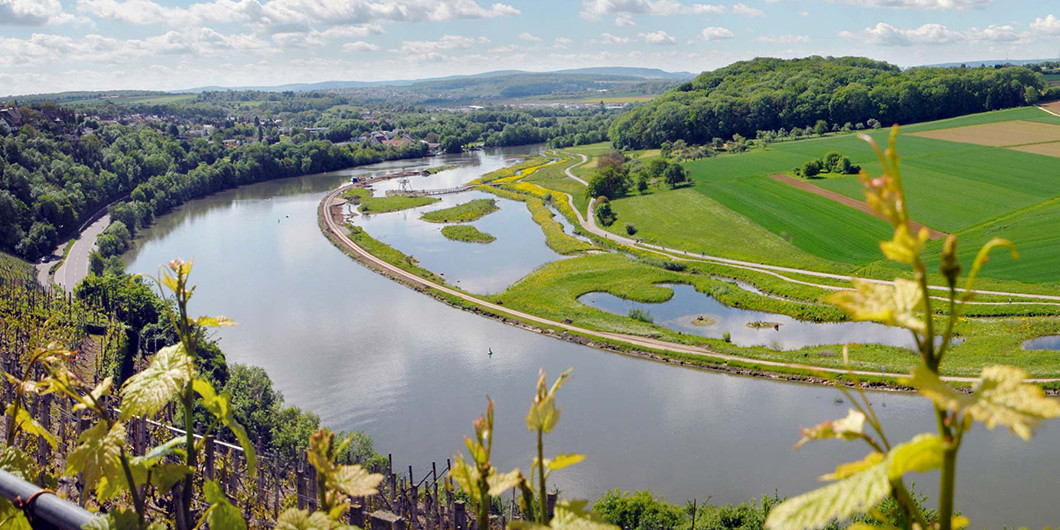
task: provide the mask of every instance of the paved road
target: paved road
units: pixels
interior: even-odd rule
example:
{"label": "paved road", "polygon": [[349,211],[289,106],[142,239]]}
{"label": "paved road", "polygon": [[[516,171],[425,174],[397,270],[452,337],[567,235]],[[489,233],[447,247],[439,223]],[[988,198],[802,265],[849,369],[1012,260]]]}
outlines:
{"label": "paved road", "polygon": [[[811,366],[802,364],[757,359],[720,353],[702,347],[625,334],[590,330],[570,324],[555,321],[488,302],[464,292],[424,279],[381,260],[360,247],[347,236],[345,227],[336,222],[328,213],[333,202],[349,185],[333,190],[320,203],[318,214],[325,224],[325,230],[334,236],[338,243],[351,251],[370,267],[383,271],[390,276],[410,284],[429,288],[473,303],[479,306],[501,314],[507,314],[526,323],[561,329],[587,336],[621,342],[634,347],[692,354],[723,362],[751,363],[760,366],[837,374],[849,373],[846,369]],[[854,375],[890,378],[905,377],[907,374],[854,370]],[[955,382],[976,382],[978,377],[955,377],[945,376],[943,380]],[[1060,378],[1034,378],[1027,381],[1040,383],[1059,382]]]}
{"label": "paved road", "polygon": [[93,223],[82,232],[74,243],[66,259],[56,272],[53,281],[66,291],[73,291],[77,284],[88,275],[89,265],[89,255],[96,247],[95,243],[97,237],[110,223],[109,213]]}
{"label": "paved road", "polygon": [[[573,174],[571,170],[574,168],[584,164],[588,162],[588,158],[586,155],[578,153],[582,160],[582,161],[576,164],[571,165],[565,169],[565,172],[568,177],[582,184],[583,185],[588,186],[588,183],[584,180]],[[574,210],[577,211],[577,209]]]}

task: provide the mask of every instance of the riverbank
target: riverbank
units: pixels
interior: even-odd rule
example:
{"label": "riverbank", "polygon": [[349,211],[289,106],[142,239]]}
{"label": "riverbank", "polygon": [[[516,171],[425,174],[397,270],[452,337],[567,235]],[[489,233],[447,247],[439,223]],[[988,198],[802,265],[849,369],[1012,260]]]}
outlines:
{"label": "riverbank", "polygon": [[[842,380],[847,373],[845,369],[754,358],[718,352],[702,346],[678,343],[647,337],[587,329],[569,321],[557,321],[505,307],[438,282],[426,279],[377,257],[350,238],[345,227],[336,222],[327,213],[333,201],[342,194],[346,187],[341,187],[327,194],[318,206],[318,226],[333,244],[364,265],[419,292],[430,295],[450,305],[530,331],[614,353],[687,367],[774,379],[829,385],[833,379]],[[909,390],[898,381],[908,374],[868,370],[854,370],[854,374],[877,388]],[[977,377],[947,376],[945,380],[960,385],[967,385],[975,381]],[[1060,384],[1060,378],[1033,378],[1033,382],[1050,385]]]}

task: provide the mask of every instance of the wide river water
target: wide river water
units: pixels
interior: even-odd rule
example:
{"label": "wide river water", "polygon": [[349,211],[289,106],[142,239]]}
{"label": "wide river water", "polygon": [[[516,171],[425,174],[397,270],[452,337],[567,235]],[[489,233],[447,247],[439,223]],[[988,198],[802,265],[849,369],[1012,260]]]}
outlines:
{"label": "wide river water", "polygon": [[[848,406],[834,388],[786,383],[693,370],[616,355],[542,336],[455,309],[385,278],[354,262],[324,239],[315,221],[319,199],[352,176],[458,163],[466,167],[411,181],[413,187],[449,187],[511,162],[507,158],[528,148],[399,162],[250,185],[194,201],[164,217],[139,235],[136,249],[127,256],[128,271],[154,273],[172,257],[195,258],[193,313],[224,315],[241,323],[216,334],[229,361],[265,367],[288,403],[316,412],[330,428],[369,432],[381,453],[392,453],[397,470],[413,466],[418,477],[435,461],[442,463],[463,448],[462,437],[472,434],[471,421],[484,411],[487,394],[496,402],[495,463],[500,469],[528,468],[535,443],[524,422],[539,368],[546,368],[550,381],[563,370],[575,366],[574,379],[559,392],[562,420],[546,441],[546,453],[583,452],[589,459],[552,477],[565,496],[594,499],[609,489],[649,489],[675,503],[694,498],[719,503],[738,502],[763,495],[793,495],[817,487],[816,477],[865,454],[863,446],[829,440],[792,451],[801,427],[845,416]],[[1060,483],[1060,424],[1047,424],[1030,444],[1006,432],[977,429],[968,435],[959,459],[957,507],[973,521],[972,528],[1056,525],[1060,518],[1056,505]],[[929,403],[908,394],[876,393],[871,397],[893,442],[934,428]],[[467,269],[482,269],[480,248],[463,243]],[[909,477],[922,493],[937,490],[936,474]],[[421,235],[394,241],[422,251],[431,251]],[[546,259],[536,240],[525,247],[535,266]],[[453,267],[452,259],[432,258],[441,267]],[[482,284],[476,290],[495,292],[497,285]],[[515,203],[501,201],[502,211]]]}

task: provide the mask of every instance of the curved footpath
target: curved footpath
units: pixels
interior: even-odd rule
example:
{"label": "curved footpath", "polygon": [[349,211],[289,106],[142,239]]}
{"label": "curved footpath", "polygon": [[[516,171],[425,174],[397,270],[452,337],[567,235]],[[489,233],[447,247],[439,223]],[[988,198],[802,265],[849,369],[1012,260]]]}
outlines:
{"label": "curved footpath", "polygon": [[[323,198],[318,208],[318,221],[325,233],[333,243],[349,251],[354,258],[392,278],[415,287],[424,288],[469,302],[481,308],[514,318],[527,325],[539,325],[560,329],[583,336],[596,338],[623,343],[633,348],[643,348],[689,354],[724,363],[732,362],[793,371],[845,374],[850,372],[843,369],[758,359],[716,352],[702,347],[625,334],[592,330],[519,311],[486,301],[464,292],[425,279],[397,267],[371,254],[348,237],[346,226],[338,224],[328,212],[342,192],[353,185],[345,185],[331,192]],[[908,376],[907,374],[873,371],[853,370],[857,376],[891,379]],[[976,381],[976,377],[943,376],[946,381],[968,383]],[[1060,378],[1032,378],[1027,381],[1039,383],[1060,382]],[[658,358],[647,353],[635,350],[627,353],[641,357]],[[736,367],[719,367],[703,366],[735,372],[743,372]]]}

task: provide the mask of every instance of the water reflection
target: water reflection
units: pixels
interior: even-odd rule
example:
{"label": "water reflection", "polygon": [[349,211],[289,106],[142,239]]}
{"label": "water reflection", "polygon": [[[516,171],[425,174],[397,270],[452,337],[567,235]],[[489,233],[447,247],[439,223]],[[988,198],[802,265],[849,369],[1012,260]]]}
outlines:
{"label": "water reflection", "polygon": [[[442,201],[427,206],[396,212],[354,217],[353,223],[364,228],[369,235],[419,260],[421,266],[445,277],[448,283],[477,294],[497,293],[543,264],[563,258],[546,246],[544,233],[534,221],[524,203],[501,198],[479,191],[438,196]],[[444,237],[440,231],[444,224],[427,222],[419,219],[425,212],[449,207],[482,198],[494,199],[500,209],[472,223],[477,228],[496,237],[496,241],[484,245],[453,241]]]}
{"label": "water reflection", "polygon": [[[916,347],[909,330],[868,322],[819,323],[802,321],[783,315],[726,306],[711,296],[696,291],[693,286],[682,284],[659,284],[673,290],[674,296],[664,303],[647,304],[631,301],[603,292],[588,293],[578,298],[580,302],[614,314],[627,315],[632,308],[649,312],[657,325],[681,332],[713,338],[722,338],[725,333],[730,334],[731,342],[739,346],[765,346],[785,350],[826,344],[871,343],[911,348]],[[757,327],[748,326],[754,323],[761,324]]]}
{"label": "water reflection", "polygon": [[1053,335],[1049,336],[1044,336],[1026,341],[1021,345],[1023,349],[1034,350],[1060,350],[1060,335]]}

